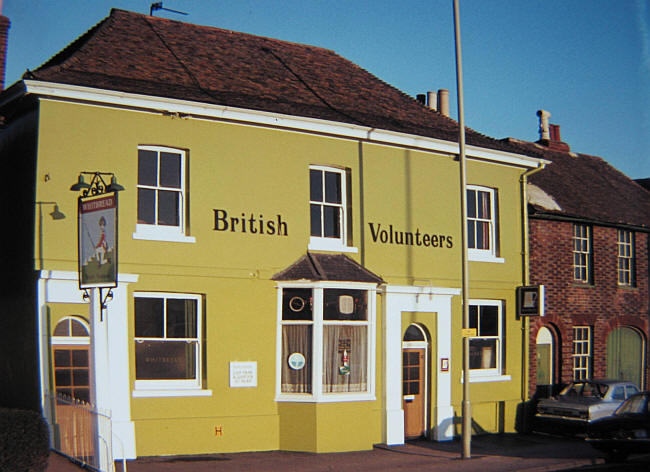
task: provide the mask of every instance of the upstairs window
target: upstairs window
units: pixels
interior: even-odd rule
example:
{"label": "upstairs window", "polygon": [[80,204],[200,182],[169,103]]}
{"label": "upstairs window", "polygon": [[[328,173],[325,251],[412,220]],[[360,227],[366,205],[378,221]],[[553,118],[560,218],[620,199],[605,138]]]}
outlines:
{"label": "upstairs window", "polygon": [[341,251],[350,250],[347,245],[349,235],[348,198],[348,184],[345,170],[336,168],[320,166],[310,166],[310,249]]}
{"label": "upstairs window", "polygon": [[186,237],[186,152],[177,149],[152,146],[140,146],[138,150],[137,221],[135,239],[182,240]]}
{"label": "upstairs window", "polygon": [[580,224],[573,224],[573,276],[575,281],[583,283],[591,283],[592,279],[592,239],[591,226]]}
{"label": "upstairs window", "polygon": [[618,261],[618,268],[617,272],[618,276],[618,284],[622,286],[634,286],[635,282],[634,277],[635,268],[634,267],[634,236],[631,231],[623,230],[617,230],[617,237]]}
{"label": "upstairs window", "polygon": [[474,186],[467,186],[467,229],[468,253],[470,260],[496,260],[498,243],[497,238],[496,197],[496,193],[494,189]]}

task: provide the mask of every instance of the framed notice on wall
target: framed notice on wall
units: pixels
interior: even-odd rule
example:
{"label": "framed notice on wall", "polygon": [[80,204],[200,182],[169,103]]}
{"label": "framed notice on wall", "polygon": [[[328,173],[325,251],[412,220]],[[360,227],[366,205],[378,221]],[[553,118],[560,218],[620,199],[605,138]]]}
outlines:
{"label": "framed notice on wall", "polygon": [[545,301],[544,296],[544,285],[536,285],[532,286],[523,286],[517,287],[517,316],[544,316],[544,305]]}
{"label": "framed notice on wall", "polygon": [[108,193],[90,197],[79,197],[78,202],[78,253],[79,285],[80,289],[98,287],[117,287],[117,193]]}

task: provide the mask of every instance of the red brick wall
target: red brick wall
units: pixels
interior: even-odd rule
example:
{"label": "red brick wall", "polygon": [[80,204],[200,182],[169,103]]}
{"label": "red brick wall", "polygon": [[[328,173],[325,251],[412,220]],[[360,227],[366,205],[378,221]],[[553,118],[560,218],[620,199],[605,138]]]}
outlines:
{"label": "red brick wall", "polygon": [[7,45],[8,33],[10,25],[10,21],[7,17],[0,15],[0,91],[4,90],[5,73],[6,59]]}
{"label": "red brick wall", "polygon": [[593,226],[593,284],[586,285],[573,281],[573,263],[572,246],[573,223],[530,218],[530,275],[532,284],[544,284],[546,291],[546,316],[531,320],[530,341],[530,389],[531,395],[535,392],[537,371],[535,343],[538,330],[545,325],[554,334],[556,343],[554,356],[556,361],[554,379],[557,384],[572,381],[572,326],[591,326],[593,339],[593,378],[606,377],[606,342],[608,334],[616,327],[625,326],[636,328],[643,333],[646,353],[645,387],[648,388],[648,363],[649,303],[648,256],[649,238],[647,233],[635,233],[636,285],[632,288],[618,286],[617,269],[617,228]]}

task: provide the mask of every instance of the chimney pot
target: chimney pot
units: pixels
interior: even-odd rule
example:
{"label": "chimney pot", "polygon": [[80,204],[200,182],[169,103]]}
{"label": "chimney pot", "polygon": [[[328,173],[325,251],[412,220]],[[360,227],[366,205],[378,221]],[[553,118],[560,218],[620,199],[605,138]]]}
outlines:
{"label": "chimney pot", "polygon": [[434,91],[428,91],[427,94],[427,104],[429,108],[433,110],[437,110],[437,93]]}
{"label": "chimney pot", "polygon": [[540,119],[539,131],[541,140],[550,140],[549,121],[548,121],[551,115],[551,113],[545,110],[538,110],[537,115]]}
{"label": "chimney pot", "polygon": [[426,104],[426,98],[425,94],[417,94],[416,98],[418,102],[424,105]]}
{"label": "chimney pot", "polygon": [[438,110],[443,116],[449,117],[449,89],[439,89],[437,94],[438,102]]}

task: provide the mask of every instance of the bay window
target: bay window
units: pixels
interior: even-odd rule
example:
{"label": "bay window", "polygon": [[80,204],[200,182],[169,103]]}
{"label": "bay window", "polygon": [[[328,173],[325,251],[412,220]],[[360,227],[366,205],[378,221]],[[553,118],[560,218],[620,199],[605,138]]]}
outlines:
{"label": "bay window", "polygon": [[278,399],[284,401],[337,401],[370,399],[373,393],[373,335],[375,306],[374,301],[375,288],[356,283],[342,284],[319,283],[309,286],[283,286],[280,291],[279,338],[279,378]]}

